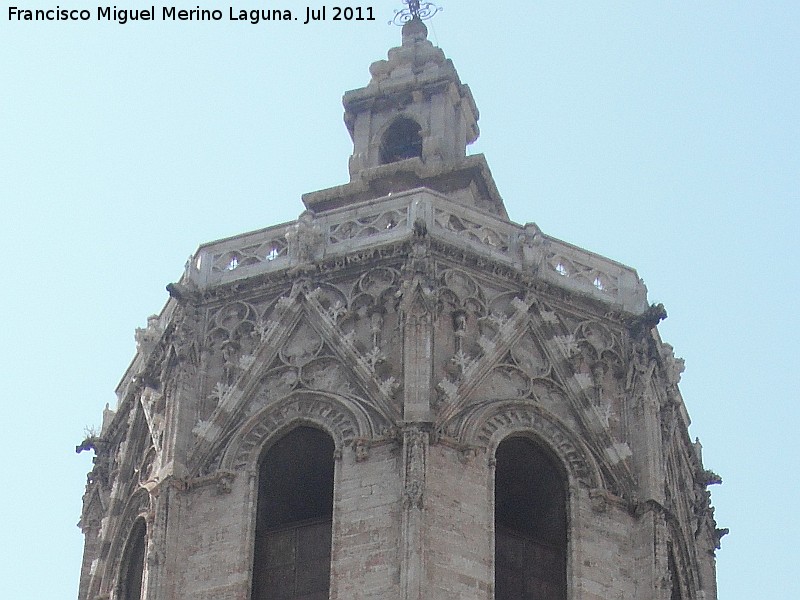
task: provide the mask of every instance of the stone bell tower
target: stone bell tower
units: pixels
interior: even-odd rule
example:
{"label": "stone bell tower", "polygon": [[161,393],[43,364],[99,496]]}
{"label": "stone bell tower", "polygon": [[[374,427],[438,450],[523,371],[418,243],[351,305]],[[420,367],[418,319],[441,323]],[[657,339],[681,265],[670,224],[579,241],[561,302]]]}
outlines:
{"label": "stone bell tower", "polygon": [[466,156],[466,147],[478,137],[476,104],[451,63],[428,39],[423,21],[415,17],[403,27],[402,45],[372,65],[369,85],[344,95],[345,121],[354,143],[348,184],[304,195],[305,210],[296,221],[200,246],[161,313],[136,332],[138,351],[117,388],[118,405],[104,413],[102,430],[78,447],[95,451],[80,523],[86,537],[79,600],[609,600],[715,600],[714,552],[724,531],[717,530],[706,487],[720,478],[703,467],[699,444],[688,437],[688,418],[678,386],[683,365],[655,329],[666,312],[648,304],[645,288],[634,269],[510,221],[483,155]]}

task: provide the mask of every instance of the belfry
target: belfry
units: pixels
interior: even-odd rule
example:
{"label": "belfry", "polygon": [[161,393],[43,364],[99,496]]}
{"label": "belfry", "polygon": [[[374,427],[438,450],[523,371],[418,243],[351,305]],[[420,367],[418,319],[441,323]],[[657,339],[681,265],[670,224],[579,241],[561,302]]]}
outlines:
{"label": "belfry", "polygon": [[634,269],[549,236],[534,225],[511,222],[484,156],[466,153],[479,134],[477,105],[449,58],[429,41],[418,3],[411,2],[400,45],[370,67],[370,83],[343,96],[345,123],[353,141],[347,184],[303,195],[304,210],[297,220],[199,246],[160,314],[136,331],[137,353],[117,388],[118,405],[105,411],[101,430],[78,447],[95,451],[79,523],[86,537],[78,600],[716,600],[715,551],[724,532],[716,527],[707,486],[720,478],[703,466],[700,445],[688,438],[689,421],[678,386],[683,365],[656,330],[665,309],[648,303],[646,289]]}

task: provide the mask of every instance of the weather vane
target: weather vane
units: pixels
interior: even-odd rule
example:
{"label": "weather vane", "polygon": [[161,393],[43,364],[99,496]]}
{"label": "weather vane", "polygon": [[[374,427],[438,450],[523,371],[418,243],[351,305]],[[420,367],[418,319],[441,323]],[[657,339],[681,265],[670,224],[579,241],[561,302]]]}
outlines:
{"label": "weather vane", "polygon": [[402,25],[414,19],[427,20],[431,18],[440,11],[444,9],[431,2],[421,2],[418,0],[402,0],[406,7],[402,9],[395,9],[395,15],[389,24]]}

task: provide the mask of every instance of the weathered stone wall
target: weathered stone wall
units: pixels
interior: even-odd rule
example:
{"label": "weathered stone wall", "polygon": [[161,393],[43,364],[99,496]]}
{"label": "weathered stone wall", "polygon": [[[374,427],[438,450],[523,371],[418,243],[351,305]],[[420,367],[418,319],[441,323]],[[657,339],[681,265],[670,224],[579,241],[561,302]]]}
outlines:
{"label": "weathered stone wall", "polygon": [[571,501],[572,527],[570,532],[571,580],[574,597],[583,600],[617,600],[638,598],[635,586],[636,568],[633,556],[632,537],[636,524],[624,505],[615,500],[604,497],[592,497],[588,489],[574,489]]}
{"label": "weathered stone wall", "polygon": [[395,444],[383,444],[370,449],[368,457],[358,461],[355,453],[347,451],[337,463],[334,491],[335,496],[331,577],[331,599],[364,600],[375,598],[395,598],[399,596],[400,582],[400,516],[401,494],[400,455]]}
{"label": "weathered stone wall", "polygon": [[428,454],[424,508],[424,537],[423,550],[427,567],[425,575],[425,597],[446,600],[484,600],[492,597],[493,531],[493,494],[490,469],[485,452],[467,459],[458,450],[439,444],[430,446]]}
{"label": "weathered stone wall", "polygon": [[207,485],[186,491],[177,491],[171,494],[171,505],[169,511],[166,568],[162,592],[154,598],[218,600],[244,600],[249,597],[255,514],[255,493],[252,479],[245,473],[233,480],[229,492],[220,490],[217,485]]}

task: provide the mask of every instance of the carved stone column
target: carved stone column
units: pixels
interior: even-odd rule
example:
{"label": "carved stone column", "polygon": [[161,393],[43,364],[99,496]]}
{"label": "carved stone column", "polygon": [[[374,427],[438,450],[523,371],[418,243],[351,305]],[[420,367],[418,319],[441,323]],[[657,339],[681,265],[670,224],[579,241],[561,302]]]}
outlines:
{"label": "carved stone column", "polygon": [[401,600],[423,600],[424,566],[423,526],[424,510],[426,460],[429,443],[429,434],[420,427],[413,424],[403,430],[403,469],[404,481],[402,507],[401,542],[402,555],[401,574]]}
{"label": "carved stone column", "polygon": [[186,462],[190,445],[193,439],[192,430],[195,424],[201,349],[198,339],[200,326],[200,314],[195,304],[198,300],[196,292],[184,291],[177,293],[174,288],[177,284],[171,284],[168,288],[172,297],[179,302],[177,324],[170,333],[162,362],[160,378],[162,393],[165,398],[165,430],[159,463],[162,468],[161,478],[171,475],[178,477],[186,477]]}
{"label": "carved stone column", "polygon": [[632,408],[633,422],[639,425],[629,433],[634,448],[633,459],[637,465],[639,476],[639,494],[642,499],[653,499],[660,503],[664,502],[663,480],[665,476],[664,472],[659,402],[652,385],[653,374],[656,365],[650,345],[646,339],[633,341],[631,352],[631,359],[626,381],[626,393]]}
{"label": "carved stone column", "polygon": [[150,501],[151,509],[148,515],[147,524],[147,534],[148,545],[146,555],[146,573],[145,600],[156,600],[166,597],[162,588],[166,564],[166,536],[169,493],[169,483],[151,490]]}
{"label": "carved stone column", "polygon": [[432,388],[432,379],[434,292],[428,274],[431,268],[424,223],[415,224],[415,236],[410,257],[404,268],[405,280],[401,289],[401,307],[403,327],[403,344],[404,394],[403,419],[406,423],[415,422],[428,422],[432,420],[430,400]]}
{"label": "carved stone column", "polygon": [[95,520],[87,522],[82,521],[80,525],[83,532],[85,541],[81,571],[78,596],[79,600],[86,600],[88,597],[92,573],[92,562],[99,556],[100,544],[100,520]]}

